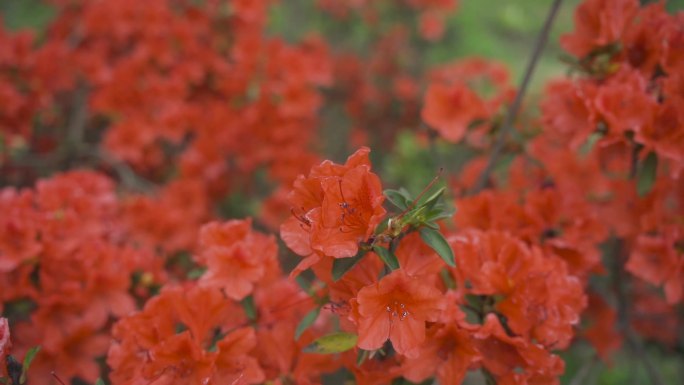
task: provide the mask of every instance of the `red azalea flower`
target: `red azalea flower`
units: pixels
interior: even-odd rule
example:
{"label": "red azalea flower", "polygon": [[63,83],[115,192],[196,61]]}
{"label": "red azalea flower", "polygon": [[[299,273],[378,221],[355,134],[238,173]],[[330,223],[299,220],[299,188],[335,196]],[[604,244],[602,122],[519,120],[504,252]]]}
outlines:
{"label": "red azalea flower", "polygon": [[11,343],[9,325],[7,318],[0,318],[0,378],[6,377],[6,371],[5,358],[8,354],[11,347]]}
{"label": "red azalea flower", "polygon": [[234,220],[223,223],[213,222],[202,227],[200,238],[201,248],[199,258],[207,267],[207,271],[200,279],[200,285],[220,287],[224,292],[230,299],[241,300],[252,293],[256,283],[268,276],[268,271],[278,270],[277,263],[277,246],[274,238],[251,230],[251,219],[245,220]]}
{"label": "red azalea flower", "polygon": [[301,176],[294,182],[294,188],[289,197],[292,207],[293,216],[281,226],[281,237],[290,249],[307,258],[294,270],[295,274],[306,269],[319,261],[323,255],[335,258],[353,257],[358,251],[358,245],[369,238],[386,213],[382,206],[384,198],[379,177],[370,171],[370,163],[368,158],[369,148],[362,148],[348,158],[344,166],[327,161],[313,168],[308,177]]}
{"label": "red azalea flower", "polygon": [[417,349],[425,339],[426,321],[436,321],[443,307],[442,296],[439,290],[419,279],[409,277],[400,269],[380,279],[378,283],[365,287],[359,291],[357,298],[358,304],[358,323],[359,335],[358,346],[367,350],[380,349],[387,339],[391,341],[395,350],[401,355],[414,356],[418,353]]}
{"label": "red azalea flower", "polygon": [[483,101],[479,96],[464,84],[458,83],[451,85],[447,85],[435,83],[428,88],[425,98],[425,105],[421,113],[422,119],[429,125],[439,132],[442,137],[451,142],[458,142],[464,137],[467,128],[469,124],[477,119],[486,117],[487,115]]}

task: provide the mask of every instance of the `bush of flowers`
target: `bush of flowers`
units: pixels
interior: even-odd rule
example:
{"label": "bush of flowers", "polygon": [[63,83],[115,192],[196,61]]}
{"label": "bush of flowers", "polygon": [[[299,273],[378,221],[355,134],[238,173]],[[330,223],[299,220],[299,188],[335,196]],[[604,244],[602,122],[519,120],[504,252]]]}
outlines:
{"label": "bush of flowers", "polygon": [[[419,60],[426,45],[443,38],[447,14],[458,11],[456,0],[316,1],[317,11],[335,28],[292,40],[276,35],[268,27],[274,0],[47,0],[56,14],[43,31],[12,31],[0,26],[0,382],[6,385],[43,384],[181,385],[242,384],[558,384],[562,375],[582,384],[582,369],[566,369],[566,352],[589,345],[589,360],[611,364],[623,352],[632,352],[653,384],[666,383],[650,353],[679,359],[684,351],[684,15],[668,13],[663,2],[642,5],[636,0],[584,0],[574,12],[575,28],[559,40],[567,55],[568,76],[547,82],[539,103],[523,104],[526,82],[516,87],[503,63],[472,56],[432,67]],[[435,165],[419,189],[390,182],[383,170],[391,169],[402,140]],[[365,52],[335,42],[335,36],[353,24],[362,25],[368,36]]]}

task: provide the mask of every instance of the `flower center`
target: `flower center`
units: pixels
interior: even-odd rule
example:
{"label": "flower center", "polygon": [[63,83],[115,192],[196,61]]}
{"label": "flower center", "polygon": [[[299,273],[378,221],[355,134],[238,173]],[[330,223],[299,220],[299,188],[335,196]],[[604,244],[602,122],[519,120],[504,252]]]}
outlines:
{"label": "flower center", "polygon": [[400,321],[402,321],[411,314],[407,308],[406,308],[405,304],[398,301],[394,301],[386,306],[386,310],[389,314],[391,321],[398,317]]}

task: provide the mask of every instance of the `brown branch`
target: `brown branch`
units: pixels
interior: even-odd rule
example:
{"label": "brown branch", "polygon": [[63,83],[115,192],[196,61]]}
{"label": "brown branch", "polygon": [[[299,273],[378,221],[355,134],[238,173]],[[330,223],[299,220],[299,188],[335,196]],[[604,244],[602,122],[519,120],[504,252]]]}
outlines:
{"label": "brown branch", "polygon": [[512,129],[522,103],[523,98],[528,88],[537,63],[540,57],[551,30],[557,12],[563,0],[554,0],[548,14],[544,25],[538,36],[534,49],[526,68],[520,87],[512,104],[510,105],[493,147],[492,153],[485,168],[481,174],[470,192],[475,194],[485,188],[495,165],[504,147],[507,136]]}
{"label": "brown branch", "polygon": [[157,187],[154,183],[140,176],[126,163],[116,158],[107,152],[100,150],[84,149],[82,153],[87,155],[104,164],[112,168],[119,178],[122,184],[133,191],[142,192],[151,192]]}
{"label": "brown branch", "polygon": [[661,375],[648,355],[642,341],[632,328],[630,322],[628,286],[626,280],[628,278],[625,274],[624,266],[626,258],[624,251],[624,240],[617,238],[613,238],[613,262],[612,266],[613,286],[617,301],[618,328],[624,333],[628,346],[644,365],[652,385],[664,385],[665,383]]}

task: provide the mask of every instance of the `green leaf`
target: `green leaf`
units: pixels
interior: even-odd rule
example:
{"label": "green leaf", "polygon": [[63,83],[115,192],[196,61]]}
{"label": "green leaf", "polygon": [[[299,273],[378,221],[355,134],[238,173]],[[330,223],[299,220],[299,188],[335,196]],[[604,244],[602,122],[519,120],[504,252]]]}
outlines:
{"label": "green leaf", "polygon": [[362,349],[358,349],[356,365],[357,367],[363,364],[363,363],[369,356],[370,351]]}
{"label": "green leaf", "polygon": [[300,275],[299,275],[295,277],[295,281],[301,289],[305,292],[309,293],[311,288],[311,284],[304,276]]}
{"label": "green leaf", "polygon": [[366,253],[366,250],[359,249],[358,253],[354,257],[348,258],[338,258],[334,259],[332,269],[332,273],[333,281],[338,281],[348,271],[356,265]]}
{"label": "green leaf", "polygon": [[387,230],[390,219],[392,219],[392,217],[388,216],[386,216],[377,226],[375,230],[375,234],[381,234]]}
{"label": "green leaf", "polygon": [[579,149],[579,153],[581,156],[585,156],[589,154],[591,152],[595,145],[604,135],[602,132],[593,132],[581,146]]}
{"label": "green leaf", "polygon": [[438,253],[441,258],[450,266],[455,267],[455,259],[453,251],[448,243],[441,233],[438,231],[428,227],[422,227],[419,231],[421,237],[426,244],[431,247],[434,251]]}
{"label": "green leaf", "polygon": [[423,223],[425,226],[434,230],[438,230],[437,231],[441,228],[440,227],[437,223],[433,222],[427,222]]}
{"label": "green leaf", "polygon": [[395,270],[400,267],[399,262],[395,254],[389,250],[384,248],[380,246],[374,246],[373,249],[375,252],[382,260],[391,270]]}
{"label": "green leaf", "polygon": [[455,289],[456,287],[456,283],[450,273],[445,269],[447,268],[443,268],[440,272],[440,276],[443,282],[448,289]]}
{"label": "green leaf", "polygon": [[427,208],[428,209],[430,209],[435,206],[435,205],[446,189],[446,187],[442,187],[428,197],[427,198],[423,198],[419,201],[418,206],[423,206]]}
{"label": "green leaf", "polygon": [[655,182],[657,172],[658,160],[657,154],[654,152],[650,152],[641,164],[636,177],[637,178],[636,182],[637,192],[639,196],[645,196],[651,191]]}
{"label": "green leaf", "polygon": [[195,280],[198,279],[206,272],[207,268],[203,267],[199,267],[191,270],[187,273],[187,278],[191,280]]}
{"label": "green leaf", "polygon": [[442,219],[450,218],[454,215],[454,211],[446,208],[441,205],[437,205],[437,206],[432,208],[429,212],[425,214],[425,222],[435,222]]}
{"label": "green leaf", "polygon": [[252,295],[249,295],[242,300],[241,303],[246,315],[250,321],[252,321],[256,320],[257,316],[257,312],[253,297]]}
{"label": "green leaf", "polygon": [[98,378],[95,383],[95,385],[105,385],[105,382],[100,378]]}
{"label": "green leaf", "polygon": [[344,332],[337,332],[319,338],[303,349],[303,351],[307,353],[324,354],[340,353],[351,349],[355,347],[358,339],[356,334]]}
{"label": "green leaf", "polygon": [[407,209],[411,203],[411,198],[404,191],[388,189],[384,191],[385,197],[395,206],[400,209],[403,210]]}
{"label": "green leaf", "polygon": [[298,340],[305,331],[314,323],[318,316],[320,312],[321,308],[317,307],[305,315],[303,319],[298,323],[295,333],[295,340]]}
{"label": "green leaf", "polygon": [[28,350],[25,356],[22,367],[22,371],[20,379],[20,384],[26,383],[27,373],[36,355],[40,350],[40,346],[36,346]]}
{"label": "green leaf", "polygon": [[5,377],[0,377],[0,384],[6,385],[7,383],[8,385],[9,379]]}

